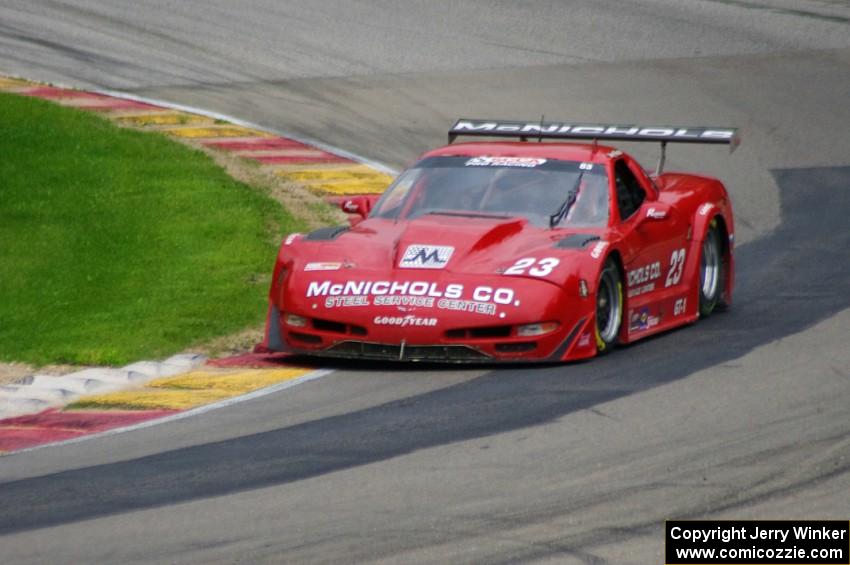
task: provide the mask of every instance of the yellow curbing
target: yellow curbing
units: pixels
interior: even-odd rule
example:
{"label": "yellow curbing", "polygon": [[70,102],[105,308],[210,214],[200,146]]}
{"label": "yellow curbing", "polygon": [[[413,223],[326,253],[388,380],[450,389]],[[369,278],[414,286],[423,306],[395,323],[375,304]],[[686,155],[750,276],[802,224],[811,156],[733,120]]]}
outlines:
{"label": "yellow curbing", "polygon": [[149,383],[144,389],[117,392],[83,398],[67,408],[71,409],[128,410],[162,409],[181,410],[234,397],[285,381],[296,379],[309,373],[312,369],[294,368],[284,369],[260,369],[229,371],[195,371],[178,376],[155,380]]}
{"label": "yellow curbing", "polygon": [[84,409],[91,410],[140,410],[161,409],[182,410],[191,408],[199,405],[212,403],[235,395],[225,391],[213,390],[194,391],[172,390],[145,390],[118,392],[106,395],[83,398],[67,407],[66,410]]}
{"label": "yellow curbing", "polygon": [[139,127],[152,126],[165,126],[188,125],[213,124],[214,120],[204,116],[184,113],[168,112],[159,112],[155,113],[149,113],[122,115],[114,117],[115,121],[123,125],[127,125]]}
{"label": "yellow curbing", "polygon": [[206,127],[182,127],[163,129],[161,131],[178,137],[191,139],[210,138],[233,137],[262,137],[266,138],[277,137],[273,134],[240,126],[226,125],[211,125]]}
{"label": "yellow curbing", "polygon": [[352,181],[344,181],[332,183],[321,183],[315,184],[305,183],[310,188],[334,194],[344,195],[345,194],[376,194],[383,193],[389,183],[378,181],[360,181],[354,180]]}
{"label": "yellow curbing", "polygon": [[300,377],[307,373],[310,369],[296,368],[288,368],[284,369],[264,369],[244,370],[234,373],[229,372],[223,373],[219,372],[201,371],[190,372],[179,376],[160,379],[150,382],[147,386],[153,388],[160,388],[194,390],[217,389],[242,393],[252,391],[282,381]]}
{"label": "yellow curbing", "polygon": [[275,174],[290,180],[301,182],[312,182],[314,181],[325,182],[350,181],[355,180],[379,182],[385,182],[388,184],[392,181],[392,177],[383,173],[379,173],[365,167],[353,167],[344,169],[305,169],[293,171],[280,171]]}
{"label": "yellow curbing", "polygon": [[275,174],[283,176],[294,173],[317,171],[315,172],[335,172],[339,174],[349,171],[354,172],[371,172],[377,174],[383,174],[368,166],[359,164],[342,162],[336,163],[283,163],[267,165]]}
{"label": "yellow curbing", "polygon": [[350,166],[341,168],[322,168],[304,167],[297,169],[277,169],[274,174],[286,179],[303,185],[314,190],[342,195],[349,194],[382,193],[393,180],[391,176],[364,166]]}
{"label": "yellow curbing", "polygon": [[0,76],[0,90],[4,90],[26,88],[32,85],[28,82],[20,79],[9,78]]}

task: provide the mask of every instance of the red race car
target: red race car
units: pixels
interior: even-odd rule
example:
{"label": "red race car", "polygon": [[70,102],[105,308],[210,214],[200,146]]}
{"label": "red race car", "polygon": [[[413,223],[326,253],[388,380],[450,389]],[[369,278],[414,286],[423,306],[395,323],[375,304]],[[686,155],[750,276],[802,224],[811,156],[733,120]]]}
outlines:
{"label": "red race car", "polygon": [[[289,235],[281,246],[274,269],[265,337],[258,350],[351,358],[446,362],[559,361],[587,358],[656,333],[690,323],[731,302],[734,279],[732,204],[722,183],[714,178],[685,173],[661,173],[667,142],[729,144],[733,150],[739,142],[736,129],[516,122],[460,119],[449,132],[449,145],[429,152],[399,176],[380,198],[360,197],[342,201],[342,209],[357,216],[351,226],[323,228],[304,235]],[[661,160],[651,176],[629,155],[597,142],[604,140],[661,142]],[[507,137],[514,140],[451,144],[457,136]],[[590,143],[542,142],[550,140],[579,139]]]}

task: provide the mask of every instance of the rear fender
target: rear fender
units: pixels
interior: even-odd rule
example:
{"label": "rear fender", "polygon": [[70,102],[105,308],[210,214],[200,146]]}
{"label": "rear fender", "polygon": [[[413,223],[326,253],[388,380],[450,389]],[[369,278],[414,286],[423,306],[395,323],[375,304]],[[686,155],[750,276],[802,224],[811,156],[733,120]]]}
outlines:
{"label": "rear fender", "polygon": [[732,251],[733,243],[731,233],[731,223],[728,219],[731,215],[727,216],[722,208],[716,204],[711,202],[700,205],[694,215],[684,275],[685,280],[692,281],[690,291],[688,295],[688,313],[697,314],[699,302],[699,275],[702,246],[710,229],[715,226],[720,226],[724,234],[723,248],[724,264],[724,282],[723,303],[730,304],[734,285],[734,259]]}

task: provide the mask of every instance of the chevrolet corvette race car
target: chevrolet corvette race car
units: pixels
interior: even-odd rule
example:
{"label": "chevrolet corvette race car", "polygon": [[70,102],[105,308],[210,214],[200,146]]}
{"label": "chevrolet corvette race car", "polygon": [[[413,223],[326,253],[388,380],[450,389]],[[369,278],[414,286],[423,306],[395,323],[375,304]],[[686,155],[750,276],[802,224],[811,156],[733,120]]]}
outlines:
{"label": "chevrolet corvette race car", "polygon": [[[576,360],[608,352],[611,348],[695,321],[732,302],[734,221],[730,198],[721,181],[701,175],[662,172],[666,144],[674,142],[728,144],[734,150],[739,139],[734,128],[641,127],[605,124],[581,125],[460,119],[449,132],[449,145],[426,153],[379,197],[355,197],[340,203],[352,215],[351,226],[323,228],[304,235],[292,234],[283,241],[274,267],[265,337],[258,350],[352,358],[459,362]],[[630,155],[598,142],[605,140],[660,142],[662,155],[655,173],[647,173]],[[459,136],[480,136],[511,139],[452,143]]]}

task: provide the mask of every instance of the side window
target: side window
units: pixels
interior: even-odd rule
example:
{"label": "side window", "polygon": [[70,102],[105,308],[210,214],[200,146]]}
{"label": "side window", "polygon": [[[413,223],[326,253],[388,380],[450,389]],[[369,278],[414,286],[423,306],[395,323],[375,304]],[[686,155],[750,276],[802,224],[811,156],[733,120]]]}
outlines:
{"label": "side window", "polygon": [[621,219],[624,220],[628,218],[639,209],[646,195],[634,175],[623,160],[618,160],[614,167],[617,201]]}

